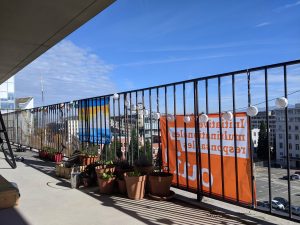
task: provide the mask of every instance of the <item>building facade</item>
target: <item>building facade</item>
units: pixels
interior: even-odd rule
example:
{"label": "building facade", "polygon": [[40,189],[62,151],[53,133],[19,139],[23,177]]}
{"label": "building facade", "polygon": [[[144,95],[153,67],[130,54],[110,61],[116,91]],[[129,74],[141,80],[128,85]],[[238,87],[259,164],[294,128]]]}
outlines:
{"label": "building facade", "polygon": [[14,77],[12,77],[0,85],[0,105],[1,113],[5,113],[12,112],[15,108],[15,81]]}
{"label": "building facade", "polygon": [[[280,161],[280,164],[286,166],[287,162],[287,153],[290,157],[290,168],[300,168],[300,104],[298,103],[292,108],[288,108],[288,132],[286,131],[285,114],[285,109],[280,109],[274,110],[276,118],[276,159]],[[286,139],[286,134],[288,137],[288,142]]]}

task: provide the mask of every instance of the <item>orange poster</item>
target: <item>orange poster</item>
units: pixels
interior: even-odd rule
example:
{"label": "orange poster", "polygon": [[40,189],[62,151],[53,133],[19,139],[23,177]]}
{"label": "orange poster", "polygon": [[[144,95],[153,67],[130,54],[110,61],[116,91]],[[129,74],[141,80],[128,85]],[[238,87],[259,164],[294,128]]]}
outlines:
{"label": "orange poster", "polygon": [[[222,124],[219,123],[219,114],[210,114],[208,123],[209,129],[207,133],[207,123],[199,123],[199,132],[200,144],[198,148],[199,157],[198,155],[199,171],[199,187],[201,191],[201,184],[203,192],[209,193],[210,189],[213,195],[222,197],[222,180],[221,157],[221,150],[223,153],[223,165],[224,195],[227,200],[237,200],[236,183],[236,175],[234,137],[234,126],[233,121],[228,121],[222,120]],[[177,115],[175,121],[166,121],[166,117],[161,117],[160,121],[162,140],[162,145],[163,167],[167,168],[169,160],[169,166],[170,172],[174,174],[173,183],[177,185],[177,181],[181,187],[189,187],[189,189],[197,189],[197,173],[196,150],[195,126],[194,117],[190,115],[191,121],[186,124],[186,136],[185,138],[184,120],[184,116]],[[246,204],[252,204],[251,167],[249,144],[248,121],[245,113],[238,113],[236,116],[236,138],[238,190],[238,197],[240,202]],[[222,126],[222,146],[221,143],[220,126]],[[178,172],[176,169],[176,154],[177,158]],[[208,149],[210,149],[210,153],[208,156]],[[175,122],[176,120],[176,132],[175,129]],[[200,172],[202,179],[200,181]]]}

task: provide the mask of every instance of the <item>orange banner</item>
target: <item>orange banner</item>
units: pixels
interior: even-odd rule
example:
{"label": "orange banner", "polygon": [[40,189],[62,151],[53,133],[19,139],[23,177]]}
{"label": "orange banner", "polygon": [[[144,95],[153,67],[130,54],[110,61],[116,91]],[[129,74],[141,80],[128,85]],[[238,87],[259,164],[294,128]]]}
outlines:
{"label": "orange banner", "polygon": [[[199,185],[202,185],[203,191],[209,193],[210,188],[209,175],[211,180],[211,193],[217,196],[222,196],[222,183],[221,150],[223,153],[223,165],[224,195],[227,200],[237,200],[236,183],[235,155],[234,138],[234,126],[233,121],[228,121],[222,120],[222,124],[219,123],[219,114],[210,114],[208,123],[209,129],[207,133],[207,123],[199,123],[199,132],[200,144],[198,161],[199,165]],[[162,140],[162,145],[163,167],[167,168],[169,160],[169,166],[170,172],[174,174],[173,183],[177,185],[177,181],[181,187],[188,187],[191,189],[197,189],[197,173],[196,150],[195,125],[194,116],[190,116],[191,121],[186,124],[186,136],[184,125],[184,115],[176,115],[176,132],[175,129],[175,121],[167,121],[166,117],[161,117],[160,121]],[[249,144],[248,120],[245,113],[238,113],[236,116],[236,139],[238,190],[239,202],[252,205],[251,166]],[[208,149],[210,149],[210,172],[209,169],[209,164]],[[176,170],[176,156],[177,154],[178,172]],[[222,139],[220,133],[220,126],[222,126]],[[202,182],[200,179],[200,172],[202,176]]]}

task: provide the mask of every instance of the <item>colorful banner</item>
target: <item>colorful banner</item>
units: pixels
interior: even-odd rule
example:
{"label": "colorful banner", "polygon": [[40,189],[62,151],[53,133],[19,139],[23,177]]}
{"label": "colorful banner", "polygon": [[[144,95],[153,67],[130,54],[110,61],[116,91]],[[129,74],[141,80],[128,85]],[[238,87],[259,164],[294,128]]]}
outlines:
{"label": "colorful banner", "polygon": [[111,140],[111,134],[109,124],[109,113],[110,109],[109,100],[109,96],[108,98],[83,100],[79,102],[79,125],[78,123],[79,131],[79,137],[80,141],[93,143],[98,144],[109,144]]}
{"label": "colorful banner", "polygon": [[[209,114],[209,134],[207,131],[207,123],[199,123],[199,130],[200,143],[198,163],[201,170],[199,170],[199,187],[201,191],[201,184],[204,192],[209,193],[210,188],[209,175],[211,180],[211,188],[212,194],[222,197],[222,179],[221,156],[221,150],[223,153],[224,195],[227,200],[237,200],[236,195],[236,181],[234,135],[233,121],[222,121],[221,125],[219,121],[219,114]],[[191,120],[189,123],[186,123],[186,138],[185,140],[184,116],[176,115],[176,134],[175,131],[175,122],[167,121],[168,123],[166,127],[166,117],[161,117],[160,121],[162,140],[163,166],[166,168],[168,165],[168,156],[169,158],[169,166],[170,172],[174,174],[173,183],[178,184],[183,187],[187,187],[187,181],[186,177],[188,176],[188,185],[190,189],[197,189],[197,173],[196,150],[195,125],[194,116],[190,116]],[[239,201],[246,204],[252,204],[251,165],[249,148],[248,125],[247,117],[245,113],[238,113],[236,116],[236,143],[237,159],[238,179]],[[209,167],[208,147],[210,147],[210,172]],[[178,181],[176,170],[176,154],[178,165]],[[222,147],[221,144],[220,126],[222,125]],[[200,171],[202,176],[202,182],[200,179]],[[188,165],[186,165],[186,159],[188,159]],[[208,136],[210,144],[208,146]]]}

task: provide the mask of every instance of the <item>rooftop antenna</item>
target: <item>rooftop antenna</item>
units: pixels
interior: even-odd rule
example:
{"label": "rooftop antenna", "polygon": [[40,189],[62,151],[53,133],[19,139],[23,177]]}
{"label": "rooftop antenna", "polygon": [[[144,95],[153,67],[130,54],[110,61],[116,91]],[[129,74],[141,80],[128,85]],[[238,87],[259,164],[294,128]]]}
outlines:
{"label": "rooftop antenna", "polygon": [[41,84],[41,92],[42,100],[42,104],[44,107],[44,87],[43,78],[41,74],[41,78],[40,76],[41,80],[40,79]]}

